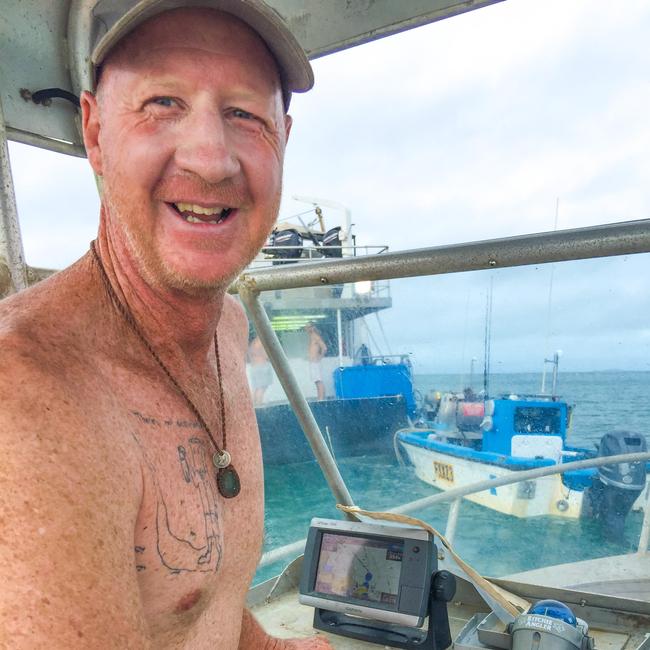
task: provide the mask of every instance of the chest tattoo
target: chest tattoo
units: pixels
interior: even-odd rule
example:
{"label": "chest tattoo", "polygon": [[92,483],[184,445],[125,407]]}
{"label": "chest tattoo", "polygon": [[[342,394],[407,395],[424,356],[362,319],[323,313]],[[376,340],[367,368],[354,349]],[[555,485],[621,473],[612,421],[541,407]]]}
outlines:
{"label": "chest tattoo", "polygon": [[[173,574],[184,572],[216,572],[220,566],[222,554],[222,544],[216,487],[209,470],[211,466],[209,450],[206,443],[187,429],[201,428],[197,423],[180,420],[163,420],[144,416],[134,411],[139,420],[141,433],[134,433],[133,436],[141,450],[153,487],[155,503],[155,552],[163,566]],[[148,427],[174,429],[180,434],[175,456],[165,467],[172,467],[172,476],[164,476],[159,464],[152,461],[151,445],[142,444]],[[142,559],[143,547],[136,547],[136,561],[138,572],[146,569]]]}

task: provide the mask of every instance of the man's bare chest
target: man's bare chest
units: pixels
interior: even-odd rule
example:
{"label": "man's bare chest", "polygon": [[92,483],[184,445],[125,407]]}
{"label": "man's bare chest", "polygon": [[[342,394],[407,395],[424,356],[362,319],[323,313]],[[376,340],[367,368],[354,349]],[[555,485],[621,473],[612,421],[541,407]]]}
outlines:
{"label": "man's bare chest", "polygon": [[[247,413],[229,414],[228,421],[232,431],[228,445],[242,482],[242,492],[233,499],[225,499],[217,490],[212,456],[215,449],[204,430],[181,400],[172,394],[153,401],[145,396],[129,399],[122,420],[134,452],[138,456],[142,474],[142,499],[134,527],[133,559],[145,612],[153,633],[167,636],[172,631],[190,627],[202,615],[223,617],[235,603],[241,608],[258,559],[262,540],[263,518],[263,489],[260,448],[254,421]],[[212,433],[222,441],[221,430]]]}

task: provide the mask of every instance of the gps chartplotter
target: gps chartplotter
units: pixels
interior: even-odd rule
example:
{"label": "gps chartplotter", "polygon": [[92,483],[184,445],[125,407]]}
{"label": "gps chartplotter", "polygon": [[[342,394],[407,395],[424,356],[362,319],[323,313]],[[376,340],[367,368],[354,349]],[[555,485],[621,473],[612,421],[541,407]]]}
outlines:
{"label": "gps chartplotter", "polygon": [[[445,602],[453,596],[454,577],[446,571],[436,573],[437,563],[436,548],[430,533],[423,529],[383,523],[364,523],[316,518],[312,520],[306,545],[300,587],[300,602],[315,607],[314,628],[396,647],[436,648],[441,650],[450,644]],[[429,632],[415,629],[421,626],[429,615]]]}

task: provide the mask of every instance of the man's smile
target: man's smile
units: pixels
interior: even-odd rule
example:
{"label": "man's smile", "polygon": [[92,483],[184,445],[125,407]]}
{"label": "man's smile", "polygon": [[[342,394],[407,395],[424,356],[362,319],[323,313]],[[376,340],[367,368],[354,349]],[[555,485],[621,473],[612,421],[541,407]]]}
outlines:
{"label": "man's smile", "polygon": [[168,203],[176,212],[182,218],[187,222],[197,224],[211,224],[216,225],[224,222],[233,212],[236,208],[220,206],[207,207],[192,203],[181,202],[175,203]]}

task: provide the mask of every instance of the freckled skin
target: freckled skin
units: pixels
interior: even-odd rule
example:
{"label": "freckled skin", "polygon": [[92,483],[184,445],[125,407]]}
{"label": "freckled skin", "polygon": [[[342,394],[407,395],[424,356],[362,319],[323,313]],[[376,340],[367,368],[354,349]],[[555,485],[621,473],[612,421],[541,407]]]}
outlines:
{"label": "freckled skin", "polygon": [[[240,306],[224,293],[227,284],[261,247],[278,211],[284,150],[291,122],[283,113],[277,70],[263,43],[243,23],[209,9],[168,11],[141,26],[119,46],[103,67],[97,98],[86,92],[81,99],[84,136],[90,164],[102,180],[103,192],[97,248],[110,283],[122,304],[127,305],[143,334],[206,419],[220,445],[227,431],[227,446],[242,481],[241,495],[228,501],[218,495],[210,463],[212,444],[187,404],[112,303],[94,259],[89,254],[64,271],[0,304],[0,447],[4,467],[0,475],[0,512],[5,522],[0,539],[0,645],[25,650],[39,647],[171,649],[276,650],[329,648],[323,639],[291,641],[269,638],[243,606],[261,549],[263,522],[263,479],[259,438],[245,374],[247,324]],[[219,226],[188,224],[169,206],[181,202],[233,208],[233,216]],[[225,432],[220,418],[219,383],[224,391]],[[214,342],[217,331],[222,372],[218,378]]]}

